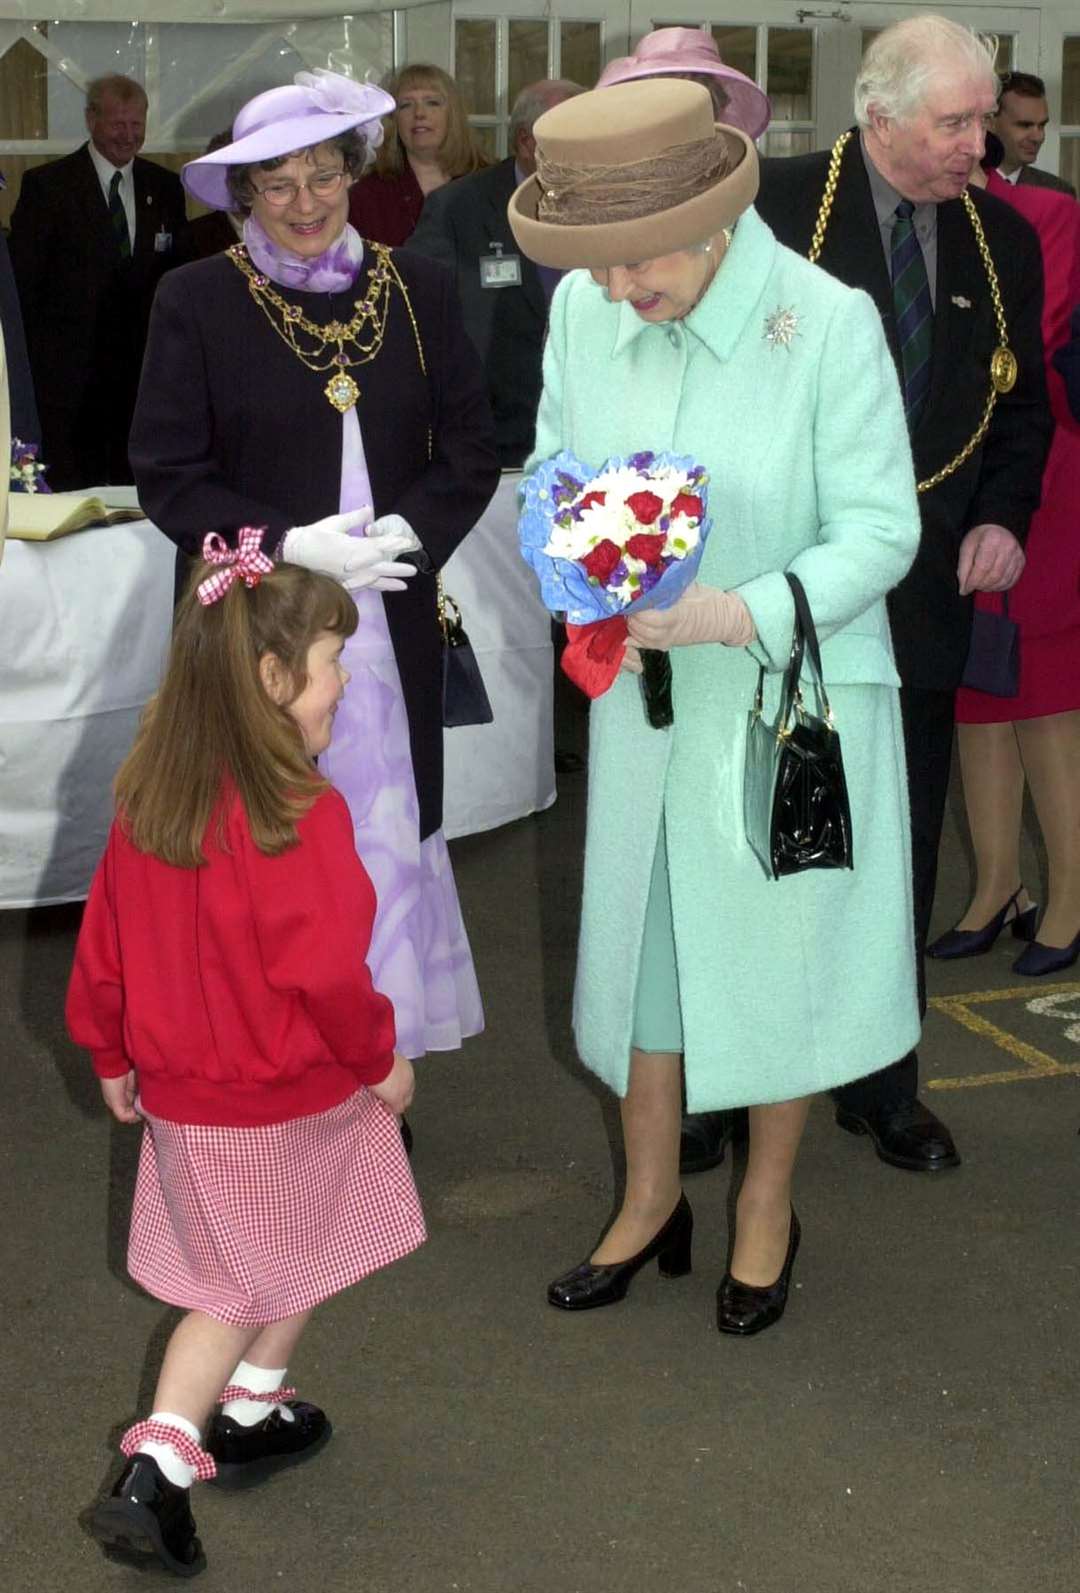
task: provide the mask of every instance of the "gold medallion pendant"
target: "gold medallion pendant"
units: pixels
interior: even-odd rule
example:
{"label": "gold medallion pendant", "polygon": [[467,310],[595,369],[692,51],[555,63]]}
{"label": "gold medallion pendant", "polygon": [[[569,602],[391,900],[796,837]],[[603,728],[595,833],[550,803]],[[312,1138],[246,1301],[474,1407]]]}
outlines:
{"label": "gold medallion pendant", "polygon": [[1012,351],[1004,345],[998,345],[992,354],[990,365],[991,380],[996,393],[1009,393],[1015,385],[1018,375],[1018,363]]}
{"label": "gold medallion pendant", "polygon": [[355,405],[359,396],[359,389],[355,380],[345,371],[339,370],[330,379],[324,388],[324,393],[331,405],[343,415]]}

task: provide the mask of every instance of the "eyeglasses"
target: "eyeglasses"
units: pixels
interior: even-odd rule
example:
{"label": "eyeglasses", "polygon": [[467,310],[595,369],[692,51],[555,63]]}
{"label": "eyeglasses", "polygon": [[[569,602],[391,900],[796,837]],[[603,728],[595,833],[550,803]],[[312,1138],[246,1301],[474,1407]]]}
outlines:
{"label": "eyeglasses", "polygon": [[339,191],[346,176],[344,168],[329,172],[321,172],[304,182],[285,181],[273,182],[261,189],[256,188],[255,192],[274,208],[284,208],[295,202],[301,189],[307,189],[315,198],[324,199],[332,197]]}

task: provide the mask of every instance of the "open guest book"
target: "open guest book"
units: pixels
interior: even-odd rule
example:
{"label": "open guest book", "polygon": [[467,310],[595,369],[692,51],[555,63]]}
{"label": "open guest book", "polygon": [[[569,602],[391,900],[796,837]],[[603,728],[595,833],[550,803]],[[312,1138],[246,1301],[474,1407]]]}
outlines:
{"label": "open guest book", "polygon": [[9,496],[9,538],[38,541],[50,540],[91,527],[113,525],[145,518],[144,512],[137,507],[111,508],[99,496],[88,496],[75,492],[35,493],[12,492]]}

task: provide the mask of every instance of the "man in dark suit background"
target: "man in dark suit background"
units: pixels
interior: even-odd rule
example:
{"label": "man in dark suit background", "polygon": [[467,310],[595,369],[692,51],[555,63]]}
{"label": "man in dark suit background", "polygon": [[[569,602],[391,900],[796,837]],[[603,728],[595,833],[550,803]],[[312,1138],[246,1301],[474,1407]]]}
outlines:
{"label": "man in dark suit background", "polygon": [[151,299],[162,273],[188,256],[184,195],[177,175],[137,156],[145,137],[147,101],[143,88],[131,79],[113,74],[88,85],[86,112],[89,141],[72,154],[26,172],[11,222],[11,247],[42,429],[41,459],[49,466],[49,485],[61,489],[132,481],[126,444],[141,366]]}
{"label": "man in dark suit background", "polygon": [[1044,82],[1036,75],[1020,72],[1008,72],[1001,78],[998,107],[991,125],[1003,145],[1005,153],[998,170],[1000,176],[1011,182],[1046,187],[1076,196],[1074,188],[1065,180],[1034,165],[1044,144],[1049,115]]}
{"label": "man in dark suit background", "polygon": [[522,89],[512,106],[509,128],[510,155],[496,165],[443,186],[428,196],[418,225],[405,247],[447,265],[454,274],[467,332],[481,356],[487,376],[500,462],[504,468],[521,466],[532,446],[542,381],[541,365],[549,302],[560,273],[536,265],[518,252],[507,220],[507,204],[515,188],[535,170],[534,123],[543,112],[583,90],[578,84],[557,80],[541,80]]}
{"label": "man in dark suit background", "polygon": [[[995,108],[997,83],[990,52],[972,31],[938,17],[924,15],[887,28],[870,44],[854,88],[858,127],[831,153],[765,161],[757,208],[784,244],[807,255],[817,227],[824,227],[820,266],[875,299],[904,390],[920,494],[922,538],[913,569],[888,600],[899,674],[911,805],[915,929],[921,1007],[926,1011],[922,961],[932,906],[951,757],[954,691],[965,666],[974,591],[1005,591],[1016,582],[1024,565],[1022,543],[1038,499],[1050,432],[1041,343],[1042,267],[1036,234],[1016,212],[977,189],[969,194],[993,261],[987,269],[964,198],[971,169],[984,151],[984,119]],[[936,1171],[960,1161],[949,1129],[918,1100],[917,1055],[913,1052],[888,1068],[837,1091],[837,1122],[854,1133],[869,1134],[882,1160],[913,1171]],[[999,393],[985,436],[979,430],[991,387],[991,356],[1003,340],[994,310],[993,274],[1000,286],[1007,342],[1019,366],[1015,386]],[[921,313],[893,294],[901,243],[922,274]],[[839,161],[832,206],[825,196],[831,161]]]}

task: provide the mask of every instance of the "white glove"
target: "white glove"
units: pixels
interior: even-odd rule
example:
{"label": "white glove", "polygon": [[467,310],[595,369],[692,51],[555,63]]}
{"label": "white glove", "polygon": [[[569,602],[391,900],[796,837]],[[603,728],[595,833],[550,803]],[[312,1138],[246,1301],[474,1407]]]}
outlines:
{"label": "white glove", "polygon": [[412,565],[394,562],[395,555],[409,549],[412,532],[406,536],[395,530],[373,539],[349,535],[350,531],[371,524],[372,509],[366,508],[330,516],[310,525],[290,529],[282,541],[282,555],[285,560],[331,576],[348,589],[403,590],[406,582],[417,572]]}
{"label": "white glove", "polygon": [[367,537],[384,539],[396,534],[406,539],[400,547],[395,547],[395,553],[401,553],[422,551],[422,544],[410,525],[401,515],[390,513],[372,521],[365,533]]}
{"label": "white glove", "polygon": [[757,638],[753,618],[743,599],[736,593],[700,585],[694,581],[679,599],[668,609],[652,609],[630,614],[627,627],[631,638],[639,647],[667,650],[677,646],[705,643],[720,643],[731,646],[745,646]]}

